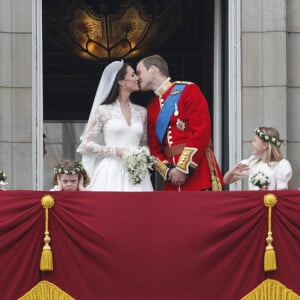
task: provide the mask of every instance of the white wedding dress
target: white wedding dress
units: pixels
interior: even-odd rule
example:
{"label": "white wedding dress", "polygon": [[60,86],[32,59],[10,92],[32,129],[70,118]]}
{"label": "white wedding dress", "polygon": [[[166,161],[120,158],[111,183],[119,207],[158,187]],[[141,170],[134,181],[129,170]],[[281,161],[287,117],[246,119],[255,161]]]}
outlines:
{"label": "white wedding dress", "polygon": [[91,182],[87,189],[91,191],[153,191],[153,187],[150,178],[150,173],[145,176],[141,183],[135,185],[131,183],[126,172],[122,166],[122,159],[116,155],[115,149],[116,147],[128,149],[136,148],[140,146],[147,146],[147,119],[146,110],[144,107],[130,103],[131,115],[131,122],[129,125],[122,113],[119,101],[117,99],[113,104],[103,105],[99,105],[96,109],[94,117],[86,131],[84,139],[77,150],[82,154],[82,163],[91,178]]}

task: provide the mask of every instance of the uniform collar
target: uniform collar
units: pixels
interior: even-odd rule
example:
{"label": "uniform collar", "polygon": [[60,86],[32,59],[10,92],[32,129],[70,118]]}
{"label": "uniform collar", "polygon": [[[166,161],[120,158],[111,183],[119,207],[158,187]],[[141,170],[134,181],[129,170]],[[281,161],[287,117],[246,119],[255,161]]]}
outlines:
{"label": "uniform collar", "polygon": [[160,86],[157,90],[154,91],[154,92],[157,96],[161,96],[170,88],[172,84],[171,79],[169,76]]}

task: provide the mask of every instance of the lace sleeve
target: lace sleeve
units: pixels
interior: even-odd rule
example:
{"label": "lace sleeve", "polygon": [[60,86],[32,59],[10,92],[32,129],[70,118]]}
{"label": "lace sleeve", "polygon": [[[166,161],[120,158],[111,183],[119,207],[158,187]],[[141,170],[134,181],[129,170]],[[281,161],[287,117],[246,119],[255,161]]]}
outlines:
{"label": "lace sleeve", "polygon": [[102,133],[102,129],[105,121],[105,117],[102,113],[103,106],[99,106],[96,110],[93,119],[90,124],[88,128],[86,128],[85,134],[82,142],[77,151],[83,154],[90,154],[99,157],[117,156],[116,155],[115,147],[105,146],[103,140]]}
{"label": "lace sleeve", "polygon": [[143,123],[143,134],[141,138],[141,146],[145,146],[148,147],[148,141],[147,124],[147,113],[146,109],[142,108],[141,109],[141,116]]}

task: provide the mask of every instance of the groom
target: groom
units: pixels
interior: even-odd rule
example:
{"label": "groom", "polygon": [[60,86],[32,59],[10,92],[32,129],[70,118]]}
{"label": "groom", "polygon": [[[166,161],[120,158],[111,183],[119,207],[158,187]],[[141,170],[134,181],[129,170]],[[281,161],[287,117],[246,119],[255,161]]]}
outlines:
{"label": "groom", "polygon": [[223,179],[218,165],[213,154],[210,143],[211,131],[211,122],[207,102],[198,85],[190,82],[171,82],[169,75],[168,66],[165,60],[160,55],[153,55],[144,58],[139,61],[136,68],[136,72],[139,78],[140,89],[143,91],[153,90],[156,95],[149,104],[147,108],[148,114],[148,127],[149,145],[151,154],[160,159],[155,166],[156,169],[161,175],[165,179],[164,190],[175,191],[193,191],[222,190]]}

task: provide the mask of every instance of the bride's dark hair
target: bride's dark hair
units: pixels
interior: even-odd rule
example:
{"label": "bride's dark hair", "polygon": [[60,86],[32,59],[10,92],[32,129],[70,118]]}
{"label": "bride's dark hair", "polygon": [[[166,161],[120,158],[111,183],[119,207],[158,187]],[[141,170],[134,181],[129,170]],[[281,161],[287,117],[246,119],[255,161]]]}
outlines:
{"label": "bride's dark hair", "polygon": [[124,63],[120,70],[118,72],[115,79],[111,90],[109,94],[105,100],[104,100],[102,104],[110,104],[116,101],[116,100],[118,96],[118,82],[119,80],[123,80],[125,78],[126,72],[127,67],[130,66],[128,63]]}

